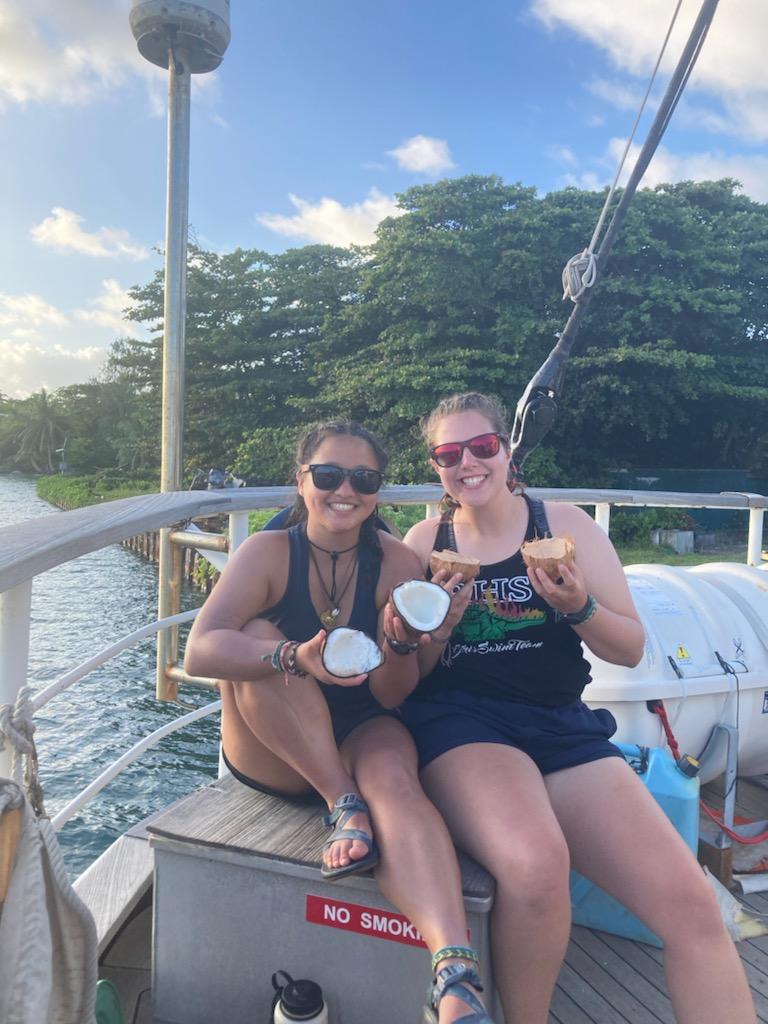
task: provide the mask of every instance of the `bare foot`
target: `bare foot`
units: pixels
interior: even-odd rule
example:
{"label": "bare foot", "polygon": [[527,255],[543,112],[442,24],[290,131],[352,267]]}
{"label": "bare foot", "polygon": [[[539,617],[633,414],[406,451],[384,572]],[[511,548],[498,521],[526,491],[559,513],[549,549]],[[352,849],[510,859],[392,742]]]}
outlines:
{"label": "bare foot", "polygon": [[[339,839],[335,841],[331,836],[331,843],[325,850],[323,854],[323,863],[327,869],[334,869],[346,867],[355,860],[361,859],[369,854],[371,847],[360,840]],[[372,838],[372,829],[369,815],[360,810],[348,818],[340,829],[337,823],[338,831],[349,829],[357,829],[364,832]]]}

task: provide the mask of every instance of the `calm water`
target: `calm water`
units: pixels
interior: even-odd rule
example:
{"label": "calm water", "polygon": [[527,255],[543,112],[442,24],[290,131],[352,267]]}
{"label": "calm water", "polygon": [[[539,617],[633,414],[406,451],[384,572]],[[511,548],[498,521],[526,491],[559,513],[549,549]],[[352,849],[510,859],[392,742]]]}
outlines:
{"label": "calm water", "polygon": [[[179,707],[154,700],[154,640],[149,638],[80,681],[46,705],[36,717],[36,738],[47,813],[53,815],[134,742],[184,712]],[[39,575],[33,584],[30,677],[33,688],[40,689],[106,646],[156,618],[157,567],[115,544]],[[219,715],[212,716],[168,737],[126,769],[59,832],[59,839],[71,876],[76,876],[119,835],[143,817],[215,777],[217,768]],[[0,475],[0,527],[37,517],[62,513],[36,496],[34,481],[25,477]],[[198,706],[216,699],[213,693],[185,688],[181,698]],[[200,594],[185,594],[185,608],[201,603]]]}

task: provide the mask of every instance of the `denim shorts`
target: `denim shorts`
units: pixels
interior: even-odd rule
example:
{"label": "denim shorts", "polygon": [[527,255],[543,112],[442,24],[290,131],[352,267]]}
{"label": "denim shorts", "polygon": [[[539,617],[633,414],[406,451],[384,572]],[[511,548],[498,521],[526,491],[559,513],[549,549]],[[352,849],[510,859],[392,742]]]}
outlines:
{"label": "denim shorts", "polygon": [[543,775],[607,757],[624,756],[610,740],[617,727],[613,715],[606,709],[591,709],[580,700],[554,707],[527,704],[486,696],[477,696],[461,691],[451,691],[423,701],[412,699],[401,706],[402,720],[413,735],[418,750],[421,769],[450,749],[473,743],[500,743],[520,749],[532,759]]}

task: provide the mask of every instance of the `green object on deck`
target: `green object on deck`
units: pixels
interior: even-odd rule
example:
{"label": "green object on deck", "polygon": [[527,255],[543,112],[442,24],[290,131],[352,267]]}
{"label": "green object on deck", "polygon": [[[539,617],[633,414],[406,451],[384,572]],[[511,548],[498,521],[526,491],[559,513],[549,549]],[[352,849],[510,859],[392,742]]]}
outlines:
{"label": "green object on deck", "polygon": [[96,993],[96,1024],[125,1024],[118,995],[115,986],[108,980],[103,979],[97,982]]}

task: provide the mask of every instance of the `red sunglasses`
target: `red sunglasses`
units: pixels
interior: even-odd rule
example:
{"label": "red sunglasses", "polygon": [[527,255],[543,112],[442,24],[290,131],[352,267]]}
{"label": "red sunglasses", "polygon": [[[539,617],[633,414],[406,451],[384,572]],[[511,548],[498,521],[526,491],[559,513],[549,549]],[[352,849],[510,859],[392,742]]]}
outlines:
{"label": "red sunglasses", "polygon": [[450,468],[456,466],[460,461],[466,447],[475,458],[486,459],[493,458],[499,451],[502,444],[506,445],[509,438],[502,434],[489,432],[474,437],[468,440],[460,442],[448,442],[429,448],[429,456],[442,468]]}

